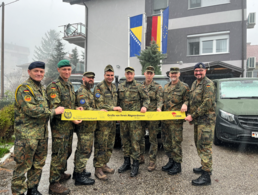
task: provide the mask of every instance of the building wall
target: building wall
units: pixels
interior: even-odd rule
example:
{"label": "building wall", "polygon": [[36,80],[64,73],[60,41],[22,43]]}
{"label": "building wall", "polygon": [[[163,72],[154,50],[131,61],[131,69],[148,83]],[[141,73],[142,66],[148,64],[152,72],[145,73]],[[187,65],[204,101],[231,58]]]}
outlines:
{"label": "building wall", "polygon": [[[165,74],[171,66],[177,66],[180,68],[184,68],[192,66],[198,62],[204,62],[206,63],[216,61],[220,61],[242,68],[242,55],[244,55],[244,63],[246,59],[246,31],[245,29],[243,34],[242,28],[246,29],[246,23],[247,22],[242,23],[242,7],[244,7],[244,15],[246,20],[246,1],[243,6],[242,0],[231,0],[230,3],[205,7],[190,9],[188,7],[188,0],[181,1],[175,0],[169,0],[169,5],[168,50],[167,58],[163,60],[162,73]],[[188,56],[187,51],[187,36],[189,35],[211,33],[216,32],[220,32],[223,31],[230,31],[229,38],[229,53],[225,54],[204,55]],[[152,16],[152,0],[146,0],[145,10],[146,9],[147,16]],[[177,64],[178,61],[183,61],[182,65]]]}
{"label": "building wall", "polygon": [[[103,80],[104,70],[105,66],[109,64],[113,65],[115,71],[115,75],[124,76],[124,69],[128,64],[128,17],[133,16],[144,13],[145,7],[145,0],[108,0],[110,1],[102,0],[96,1],[90,1],[86,2],[89,10],[88,39],[88,71],[92,71],[96,73],[95,81],[99,81]],[[131,66],[135,68],[137,74],[141,74],[141,66],[138,59],[135,57],[131,59]],[[121,68],[116,68],[118,64]]]}

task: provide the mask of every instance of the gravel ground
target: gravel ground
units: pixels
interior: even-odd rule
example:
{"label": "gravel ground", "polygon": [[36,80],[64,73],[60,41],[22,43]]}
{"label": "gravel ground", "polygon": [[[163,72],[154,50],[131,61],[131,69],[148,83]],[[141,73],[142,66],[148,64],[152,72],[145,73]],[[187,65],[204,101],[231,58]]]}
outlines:
{"label": "gravel ground", "polygon": [[[121,194],[125,195],[130,194],[138,195],[143,194],[226,194],[258,194],[258,187],[257,183],[258,177],[258,146],[253,145],[224,144],[221,146],[213,146],[213,165],[212,185],[203,187],[191,186],[191,180],[196,179],[199,175],[193,174],[192,168],[200,166],[200,160],[197,154],[193,139],[193,127],[185,123],[184,128],[183,154],[182,173],[175,176],[170,176],[166,173],[161,171],[161,167],[167,163],[168,159],[165,155],[163,149],[160,148],[157,159],[157,169],[153,172],[148,172],[147,167],[149,162],[148,157],[148,153],[146,150],[145,159],[145,164],[140,165],[140,174],[134,178],[130,178],[130,170],[120,175],[117,170],[123,162],[123,154],[120,148],[115,148],[109,164],[109,166],[116,169],[115,174],[108,176],[109,180],[104,182],[96,179],[96,183],[92,186],[75,186],[72,178],[64,184],[71,189],[71,194],[81,195],[79,194],[100,194],[115,195]],[[11,194],[10,189],[10,184],[13,166],[14,162],[10,162],[0,169],[0,194]],[[50,158],[51,152],[51,142],[49,142],[49,151],[47,161],[44,169],[39,187],[39,191],[43,194],[48,194]],[[72,173],[73,169],[73,159],[77,141],[76,135],[73,143],[73,153],[68,162],[68,173]],[[91,171],[95,180],[92,155],[87,165],[87,171]]]}

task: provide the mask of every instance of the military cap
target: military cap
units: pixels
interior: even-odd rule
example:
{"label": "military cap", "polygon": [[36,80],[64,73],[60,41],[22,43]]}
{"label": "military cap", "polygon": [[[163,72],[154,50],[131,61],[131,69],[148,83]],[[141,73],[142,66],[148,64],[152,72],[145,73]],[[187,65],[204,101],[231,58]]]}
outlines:
{"label": "military cap", "polygon": [[134,72],[135,71],[133,67],[126,67],[125,70],[125,72]]}
{"label": "military cap", "polygon": [[145,71],[146,72],[150,72],[154,73],[154,67],[152,66],[148,66]]}
{"label": "military cap", "polygon": [[180,71],[178,67],[171,67],[170,69],[170,73],[179,73]]}
{"label": "military cap", "polygon": [[36,61],[34,62],[33,62],[29,65],[28,69],[31,70],[35,68],[38,68],[45,69],[45,63],[40,61]]}
{"label": "military cap", "polygon": [[57,65],[58,67],[59,68],[69,66],[71,66],[70,62],[68,61],[70,60],[63,60],[59,61]]}
{"label": "military cap", "polygon": [[202,63],[197,63],[194,67],[194,71],[196,68],[200,68],[205,69],[206,68],[204,64]]}
{"label": "military cap", "polygon": [[106,66],[104,72],[105,72],[109,71],[114,72],[114,70],[112,66],[112,64],[111,66],[110,64]]}
{"label": "military cap", "polygon": [[95,77],[95,73],[93,72],[86,72],[82,75],[87,77],[89,78],[94,77]]}

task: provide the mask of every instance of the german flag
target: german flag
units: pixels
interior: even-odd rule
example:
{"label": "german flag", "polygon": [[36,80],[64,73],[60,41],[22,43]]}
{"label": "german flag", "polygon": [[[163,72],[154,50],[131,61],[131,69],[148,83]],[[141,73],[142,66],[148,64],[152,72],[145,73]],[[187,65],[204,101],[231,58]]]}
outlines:
{"label": "german flag", "polygon": [[24,92],[29,92],[29,90],[24,90]]}
{"label": "german flag", "polygon": [[161,16],[152,16],[147,18],[147,25],[146,42],[146,46],[150,46],[151,41],[155,41],[159,47],[159,51],[161,51],[161,20]]}

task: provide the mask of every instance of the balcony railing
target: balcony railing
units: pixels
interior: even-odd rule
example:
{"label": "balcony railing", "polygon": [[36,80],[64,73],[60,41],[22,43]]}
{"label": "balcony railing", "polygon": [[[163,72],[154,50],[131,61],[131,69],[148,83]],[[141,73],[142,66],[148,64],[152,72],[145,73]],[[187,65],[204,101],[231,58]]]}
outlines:
{"label": "balcony railing", "polygon": [[81,23],[77,23],[73,24],[70,24],[62,26],[64,27],[64,38],[70,37],[81,36],[86,37],[85,30],[85,25]]}

